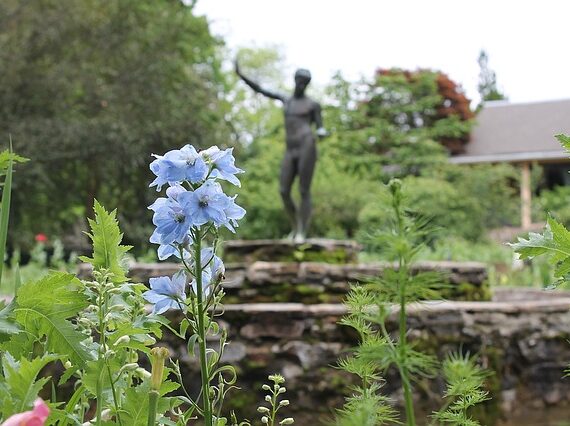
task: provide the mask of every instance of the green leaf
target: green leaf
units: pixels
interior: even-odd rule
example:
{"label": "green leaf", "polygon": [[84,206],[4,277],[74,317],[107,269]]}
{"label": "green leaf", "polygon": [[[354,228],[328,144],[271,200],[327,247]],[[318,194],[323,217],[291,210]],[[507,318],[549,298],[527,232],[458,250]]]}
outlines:
{"label": "green leaf", "polygon": [[[146,423],[148,415],[150,382],[146,380],[144,383],[135,388],[130,388],[125,391],[125,400],[122,409],[127,413],[121,416],[124,426],[138,426]],[[159,393],[161,397],[158,402],[157,414],[162,415],[172,406],[170,404],[179,405],[180,401],[163,396],[172,391],[177,389],[180,385],[167,380],[163,382]]]}
{"label": "green leaf", "polygon": [[12,152],[10,148],[0,152],[0,176],[5,174],[10,162],[13,163],[24,163],[30,160],[29,159],[18,155]]}
{"label": "green leaf", "polygon": [[510,244],[523,259],[531,259],[537,256],[548,254],[550,255],[550,262],[556,265],[555,274],[556,277],[563,277],[570,272],[570,264],[568,259],[570,258],[570,232],[561,224],[551,217],[549,217],[543,234],[533,233],[529,233],[528,239],[519,238],[517,243]]}
{"label": "green leaf", "polygon": [[[0,286],[1,284],[4,262],[6,244],[9,221],[9,216],[11,196],[11,192],[13,168],[13,160],[11,156],[8,160],[6,171],[6,177],[2,193],[0,216]],[[10,147],[10,154],[11,152],[11,145]]]}
{"label": "green leaf", "polygon": [[19,333],[20,329],[16,323],[15,323],[11,317],[15,304],[12,302],[6,306],[4,306],[4,302],[0,302],[2,308],[0,311],[0,335],[5,334],[9,335]]}
{"label": "green leaf", "polygon": [[27,332],[38,337],[46,336],[46,348],[51,352],[69,356],[70,360],[77,365],[81,366],[94,357],[82,343],[85,338],[83,334],[76,330],[74,325],[67,319],[75,316],[87,306],[88,302],[80,281],[71,274],[52,271],[45,277],[35,282],[26,283],[19,289],[16,299],[16,306],[14,310],[15,319]]}
{"label": "green leaf", "polygon": [[22,333],[11,335],[8,340],[4,342],[0,345],[0,349],[4,352],[8,352],[16,358],[27,357],[33,352],[35,337],[28,333],[22,332]]}
{"label": "green leaf", "polygon": [[[41,370],[49,363],[60,358],[53,354],[45,354],[41,357],[37,357],[30,361],[23,357],[17,363],[8,352],[2,357],[2,368],[6,384],[10,392],[13,404],[8,411],[4,405],[4,417],[27,410],[31,407],[39,392],[50,378],[48,377],[43,377],[36,381],[36,379]],[[11,407],[14,411],[10,411]]]}
{"label": "green leaf", "polygon": [[558,140],[564,147],[568,152],[570,155],[570,136],[568,136],[563,134],[559,134],[555,136]]}
{"label": "green leaf", "polygon": [[95,270],[105,269],[113,274],[112,281],[116,283],[125,282],[126,278],[127,268],[125,254],[130,250],[131,246],[121,245],[123,235],[120,231],[116,217],[116,209],[109,213],[95,200],[94,208],[95,212],[95,220],[89,219],[89,224],[92,232],[87,234],[93,242],[93,258],[82,256],[80,259],[92,265]]}

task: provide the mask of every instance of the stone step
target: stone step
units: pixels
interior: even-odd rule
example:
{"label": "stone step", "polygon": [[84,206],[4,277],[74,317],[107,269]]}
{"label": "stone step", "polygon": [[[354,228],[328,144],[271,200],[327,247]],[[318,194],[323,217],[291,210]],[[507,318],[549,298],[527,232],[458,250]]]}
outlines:
{"label": "stone step", "polygon": [[271,239],[259,240],[232,240],[224,243],[224,260],[231,262],[244,262],[251,263],[257,261],[275,261],[282,262],[315,261],[340,264],[357,262],[358,253],[363,249],[357,242],[349,240],[339,240],[319,238],[311,238],[302,243],[296,243],[288,239],[275,240]]}
{"label": "stone step", "polygon": [[[442,360],[448,352],[460,350],[478,355],[480,362],[495,373],[490,379],[493,402],[506,415],[514,408],[530,403],[534,406],[562,403],[570,399],[570,382],[564,379],[564,371],[570,358],[567,325],[570,321],[570,294],[561,292],[558,299],[540,297],[529,291],[530,300],[508,300],[507,294],[502,295],[502,302],[429,302],[408,306],[409,339],[415,342],[416,349],[432,353]],[[238,370],[238,385],[246,392],[254,392],[267,375],[278,371],[287,378],[288,399],[293,402],[290,413],[306,424],[316,421],[342,403],[343,393],[355,378],[333,367],[341,356],[346,355],[357,343],[357,335],[349,328],[338,323],[346,311],[343,305],[337,304],[306,305],[297,303],[226,304],[220,323],[228,332],[230,343],[223,357],[224,362],[232,363]],[[198,368],[195,359],[187,356],[184,342],[167,333],[164,341],[181,359],[190,383],[199,383]],[[398,401],[398,375],[391,370],[386,373],[387,381],[382,391]],[[397,307],[388,319],[388,331],[394,333],[397,326]],[[432,383],[434,392],[439,392],[441,384]],[[176,323],[176,313],[172,313],[171,319]],[[322,413],[315,407],[323,407]]]}
{"label": "stone step", "polygon": [[[227,303],[270,302],[297,302],[309,304],[339,302],[344,298],[349,289],[349,283],[363,282],[372,277],[380,277],[387,268],[393,269],[396,265],[392,263],[348,264],[343,265],[318,262],[271,262],[257,261],[250,264],[244,263],[226,264],[226,279],[224,283]],[[473,262],[417,262],[412,271],[419,272],[436,271],[442,273],[442,282],[449,284],[449,288],[443,289],[443,298],[453,300],[489,300],[491,296],[487,279],[486,264]],[[165,263],[143,264],[131,264],[130,275],[133,280],[147,283],[150,277],[174,274],[181,266],[177,263]],[[88,265],[81,265],[80,276],[84,277],[89,275]]]}

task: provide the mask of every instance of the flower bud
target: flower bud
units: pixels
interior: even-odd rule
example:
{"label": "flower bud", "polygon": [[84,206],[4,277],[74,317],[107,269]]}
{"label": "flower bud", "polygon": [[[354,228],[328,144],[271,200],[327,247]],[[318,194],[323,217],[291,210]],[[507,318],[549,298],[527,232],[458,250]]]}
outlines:
{"label": "flower bud", "polygon": [[139,367],[137,363],[128,363],[130,364],[126,364],[122,367],[121,368],[118,373],[119,375],[123,373],[124,372],[133,371],[137,369]]}
{"label": "flower bud", "polygon": [[279,422],[279,425],[290,425],[294,423],[294,419],[292,418],[286,418]]}
{"label": "flower bud", "polygon": [[146,370],[143,368],[140,367],[135,370],[135,374],[142,379],[149,379],[152,377],[150,373]]}
{"label": "flower bud", "polygon": [[267,402],[271,402],[271,397],[270,395],[266,395],[265,397],[265,401]]}
{"label": "flower bud", "polygon": [[261,422],[264,424],[268,424],[269,422],[269,418],[267,416],[263,416],[261,419]]}
{"label": "flower bud", "polygon": [[126,307],[123,305],[118,304],[114,305],[109,308],[109,312],[122,312],[126,310]]}
{"label": "flower bud", "polygon": [[125,336],[122,336],[118,339],[117,340],[114,344],[114,346],[117,346],[122,344],[126,344],[130,342],[130,337],[127,335],[123,335]]}
{"label": "flower bud", "polygon": [[66,369],[68,369],[72,367],[72,363],[68,360],[66,362],[65,360],[64,367]]}
{"label": "flower bud", "polygon": [[151,363],[152,367],[151,372],[151,389],[159,392],[162,382],[162,378],[164,370],[164,365],[165,359],[169,357],[169,352],[167,348],[161,347],[156,347],[151,350]]}
{"label": "flower bud", "polygon": [[289,400],[282,400],[281,402],[280,400],[279,406],[288,406],[290,404]]}
{"label": "flower bud", "polygon": [[262,389],[267,391],[271,389],[269,385],[265,384],[263,386],[262,384]]}
{"label": "flower bud", "polygon": [[268,379],[276,384],[281,384],[285,382],[285,380],[283,376],[279,374],[274,374],[269,376],[268,375]]}
{"label": "flower bud", "polygon": [[281,387],[278,391],[278,394],[281,394],[286,392],[286,388],[285,387]]}
{"label": "flower bud", "polygon": [[260,413],[268,413],[270,412],[269,408],[262,406],[261,406],[257,408],[257,411]]}

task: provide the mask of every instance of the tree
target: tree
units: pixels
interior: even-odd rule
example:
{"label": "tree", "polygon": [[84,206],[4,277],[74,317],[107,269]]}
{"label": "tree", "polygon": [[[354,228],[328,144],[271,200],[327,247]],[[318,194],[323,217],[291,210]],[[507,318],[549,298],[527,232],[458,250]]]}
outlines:
{"label": "tree", "polygon": [[507,98],[497,87],[496,74],[488,65],[489,58],[487,52],[482,49],[479,54],[478,61],[480,69],[479,75],[478,90],[481,100],[480,107],[485,101],[506,100]]}
{"label": "tree", "polygon": [[6,140],[10,132],[17,152],[33,160],[15,178],[14,214],[17,239],[30,241],[33,233],[68,233],[74,227],[84,228],[83,217],[91,212],[95,197],[106,205],[118,208],[129,242],[147,241],[149,217],[146,207],[151,202],[152,194],[147,187],[152,178],[148,168],[151,153],[161,153],[189,142],[199,146],[228,143],[229,132],[223,118],[229,108],[218,94],[226,89],[219,58],[221,42],[211,35],[205,18],[194,16],[192,8],[180,1],[150,0],[110,0],[106,1],[40,0],[25,2],[7,0],[0,3],[0,74],[3,78],[0,88],[0,137]]}
{"label": "tree", "polygon": [[337,124],[338,156],[349,160],[349,167],[361,174],[386,181],[390,178],[421,174],[422,169],[446,161],[447,153],[444,147],[453,153],[460,153],[468,140],[473,115],[469,107],[469,102],[458,85],[442,73],[429,70],[410,71],[398,69],[381,69],[376,72],[374,80],[351,84],[337,75],[327,95],[337,100],[337,104],[326,109],[328,122],[330,116]]}

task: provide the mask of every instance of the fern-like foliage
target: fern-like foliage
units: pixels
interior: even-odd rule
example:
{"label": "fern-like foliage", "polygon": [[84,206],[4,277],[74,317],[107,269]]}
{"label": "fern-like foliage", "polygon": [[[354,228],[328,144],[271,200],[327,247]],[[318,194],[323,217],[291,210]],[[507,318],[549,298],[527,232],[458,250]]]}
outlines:
{"label": "fern-like foliage", "polygon": [[37,380],[40,371],[49,363],[58,359],[57,355],[49,354],[45,354],[30,361],[24,357],[17,361],[8,353],[4,353],[1,361],[2,367],[2,376],[0,376],[0,417],[5,419],[14,414],[30,409],[39,392],[44,386],[48,382],[49,378],[44,376]]}
{"label": "fern-like foliage", "polygon": [[29,282],[21,286],[17,293],[13,315],[16,321],[27,334],[33,336],[35,341],[41,341],[46,351],[59,354],[66,354],[74,364],[81,366],[94,357],[83,343],[85,337],[69,319],[74,317],[86,307],[88,303],[80,281],[71,274],[52,271],[49,275],[35,282]]}
{"label": "fern-like foliage", "polygon": [[476,405],[489,399],[487,391],[483,390],[485,378],[489,376],[489,372],[479,367],[475,361],[469,354],[451,353],[443,363],[443,375],[447,383],[447,388],[444,396],[449,400],[445,408],[433,415],[436,420],[442,423],[457,426],[480,426],[480,423],[469,416],[468,410]]}
{"label": "fern-like foliage", "polygon": [[89,219],[89,223],[91,231],[88,235],[92,241],[93,247],[93,254],[91,258],[84,256],[80,257],[81,260],[91,264],[96,271],[105,270],[112,274],[111,280],[116,283],[128,281],[126,275],[128,268],[125,255],[133,246],[121,245],[123,235],[120,230],[116,216],[116,210],[109,212],[95,199],[94,211],[95,209],[95,219]]}
{"label": "fern-like foliage", "polygon": [[381,395],[379,391],[379,385],[375,384],[366,389],[359,387],[353,389],[354,393],[348,398],[343,408],[338,411],[335,421],[335,426],[377,426],[397,423],[397,413],[391,406],[387,398]]}

